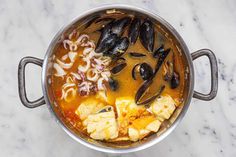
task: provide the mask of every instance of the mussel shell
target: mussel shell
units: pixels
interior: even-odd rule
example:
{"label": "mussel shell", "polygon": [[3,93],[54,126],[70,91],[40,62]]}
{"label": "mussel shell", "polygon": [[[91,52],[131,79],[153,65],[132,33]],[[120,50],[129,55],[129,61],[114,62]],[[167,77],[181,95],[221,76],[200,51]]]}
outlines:
{"label": "mussel shell", "polygon": [[141,76],[143,80],[147,80],[151,78],[153,75],[153,71],[152,67],[148,64],[146,63],[142,63],[140,66],[139,70],[140,74],[140,76]]}
{"label": "mussel shell", "polygon": [[132,57],[145,57],[146,55],[146,54],[134,52],[129,52],[129,55]]}
{"label": "mussel shell", "polygon": [[114,22],[111,22],[107,24],[106,23],[105,27],[100,30],[101,32],[101,34],[98,41],[96,45],[97,45],[95,51],[95,52],[99,53],[99,49],[100,50],[102,46],[102,42],[104,45],[103,41],[104,43],[104,40],[108,38],[112,33],[111,28],[112,30],[112,23]]}
{"label": "mussel shell", "polygon": [[158,54],[158,58],[157,63],[155,67],[154,73],[157,73],[159,70],[165,59],[168,55],[171,49],[166,49],[168,50],[162,51],[162,52]]}
{"label": "mussel shell", "polygon": [[[117,53],[117,51],[126,51],[129,45],[129,43],[128,38],[125,37],[120,39],[117,42],[116,47],[114,43],[115,42],[117,41],[113,39],[118,39],[123,33],[124,32],[124,28],[130,23],[131,19],[130,17],[125,17],[118,20],[109,22],[110,23],[106,24],[104,28],[102,28],[100,37],[97,43],[97,48],[96,46],[95,52],[99,53],[103,53],[106,52],[108,56],[108,54],[111,53],[109,54],[116,55]],[[109,53],[108,52],[112,47],[113,49]]]}
{"label": "mussel shell", "polygon": [[129,41],[127,37],[122,37],[124,38],[119,38],[116,42],[112,49],[106,52],[106,55],[116,56],[120,54],[122,54],[127,50],[129,45]]}
{"label": "mussel shell", "polygon": [[110,35],[106,38],[100,43],[99,47],[97,47],[95,51],[98,53],[105,53],[109,51],[112,47],[114,47],[118,39],[118,36],[116,34],[112,34]]}
{"label": "mussel shell", "polygon": [[108,82],[111,89],[111,90],[116,91],[117,90],[119,86],[118,81],[113,79],[114,78],[110,78]]}
{"label": "mussel shell", "polygon": [[178,87],[180,83],[179,77],[179,73],[178,75],[175,71],[170,81],[170,85],[171,89],[174,89]]}
{"label": "mussel shell", "polygon": [[139,63],[135,65],[132,70],[132,77],[135,81],[136,79],[135,72],[137,67],[141,64]]}
{"label": "mussel shell", "polygon": [[153,23],[148,19],[146,19],[140,27],[140,40],[142,44],[148,51],[152,52],[154,47],[155,32],[154,29]]}
{"label": "mussel shell", "polygon": [[159,54],[163,53],[164,49],[164,45],[162,44],[158,49],[153,52],[153,56],[154,58],[158,58]]}
{"label": "mussel shell", "polygon": [[135,102],[137,105],[140,99],[143,95],[145,92],[150,86],[153,82],[153,80],[151,79],[149,80],[147,80],[143,82],[143,83],[139,88],[135,96]]}
{"label": "mussel shell", "polygon": [[141,23],[141,19],[137,18],[134,18],[131,23],[129,29],[128,34],[129,40],[131,44],[135,44],[137,40],[139,33],[139,31]]}
{"label": "mussel shell", "polygon": [[112,27],[112,33],[117,34],[119,36],[121,36],[123,34],[124,30],[125,27],[130,23],[131,19],[130,17],[126,17],[119,19],[113,22]]}
{"label": "mussel shell", "polygon": [[172,63],[168,61],[166,62],[164,62],[164,66],[166,73],[164,73],[164,80],[166,81],[170,81],[172,77],[173,73],[173,69],[174,71],[173,67],[173,63]]}
{"label": "mussel shell", "polygon": [[159,88],[161,89],[154,95],[149,98],[148,98],[145,100],[141,102],[137,101],[137,103],[136,101],[137,105],[142,105],[147,104],[153,101],[157,98],[160,97],[160,96],[164,90],[165,89],[165,85],[163,85]]}
{"label": "mussel shell", "polygon": [[113,74],[117,74],[118,73],[122,70],[127,66],[127,63],[121,63],[117,65],[111,69],[111,73]]}

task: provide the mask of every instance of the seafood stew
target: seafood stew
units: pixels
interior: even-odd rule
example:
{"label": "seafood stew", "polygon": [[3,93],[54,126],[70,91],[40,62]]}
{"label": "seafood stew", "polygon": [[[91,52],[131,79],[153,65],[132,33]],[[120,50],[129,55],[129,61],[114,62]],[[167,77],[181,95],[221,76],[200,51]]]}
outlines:
{"label": "seafood stew", "polygon": [[93,139],[109,142],[122,142],[139,141],[152,134],[158,133],[178,108],[182,108],[184,99],[184,92],[186,89],[185,63],[175,40],[170,37],[159,23],[148,17],[139,16],[134,14],[116,13],[106,13],[93,17],[86,22],[80,24],[63,37],[58,47],[54,51],[53,62],[53,69],[51,79],[51,86],[53,95],[65,121],[71,124],[77,132]]}

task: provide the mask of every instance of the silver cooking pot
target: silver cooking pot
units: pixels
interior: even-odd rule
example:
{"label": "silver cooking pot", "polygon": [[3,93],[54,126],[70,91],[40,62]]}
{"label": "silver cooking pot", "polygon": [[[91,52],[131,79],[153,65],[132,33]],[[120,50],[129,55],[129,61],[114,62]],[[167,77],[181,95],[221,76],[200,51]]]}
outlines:
{"label": "silver cooking pot", "polygon": [[[216,96],[218,87],[218,70],[216,57],[212,51],[208,49],[202,49],[190,54],[188,49],[184,41],[173,27],[163,19],[157,15],[146,10],[138,8],[133,6],[123,5],[108,5],[106,6],[98,7],[88,11],[78,17],[59,31],[54,38],[49,46],[46,54],[44,59],[40,59],[32,57],[25,57],[20,61],[18,70],[19,95],[23,105],[29,108],[34,108],[46,104],[58,123],[64,130],[67,134],[77,141],[84,145],[96,150],[104,152],[115,153],[125,153],[132,152],[144,149],[153,145],[159,142],[169,135],[175,128],[179,123],[184,116],[188,108],[191,101],[192,97],[195,98],[208,101],[213,99]],[[185,61],[185,81],[186,85],[184,95],[184,101],[182,107],[177,108],[174,113],[168,121],[165,121],[165,125],[163,125],[158,133],[152,135],[142,140],[137,142],[117,143],[110,143],[101,141],[97,141],[90,138],[77,132],[69,123],[64,120],[61,112],[54,98],[52,93],[52,89],[50,88],[52,71],[52,65],[53,51],[58,45],[61,41],[63,37],[76,27],[80,22],[84,22],[94,16],[100,13],[105,13],[108,12],[122,12],[136,14],[149,17],[159,23],[172,38],[176,40],[177,46],[179,48],[179,52],[182,56]],[[204,94],[194,91],[194,75],[193,60],[194,60],[202,56],[207,56],[210,62],[211,76],[211,88],[209,94]],[[42,67],[42,81],[43,97],[40,98],[34,101],[29,101],[26,95],[25,82],[25,67],[28,63],[32,63]]]}

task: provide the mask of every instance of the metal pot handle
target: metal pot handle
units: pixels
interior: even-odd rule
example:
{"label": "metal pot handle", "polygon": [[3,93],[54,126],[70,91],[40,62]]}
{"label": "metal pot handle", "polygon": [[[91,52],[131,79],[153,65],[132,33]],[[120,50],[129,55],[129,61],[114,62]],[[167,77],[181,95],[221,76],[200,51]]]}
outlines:
{"label": "metal pot handle", "polygon": [[37,58],[31,57],[26,57],[22,58],[19,64],[18,69],[18,82],[19,96],[22,103],[25,107],[30,108],[34,108],[42,105],[46,103],[45,102],[43,95],[42,97],[38,99],[33,101],[29,101],[27,97],[25,85],[25,67],[28,63],[32,63],[42,67],[43,61],[43,60]]}
{"label": "metal pot handle", "polygon": [[201,49],[191,54],[192,58],[192,60],[194,60],[202,56],[207,56],[209,58],[211,71],[211,89],[209,93],[207,94],[203,94],[196,91],[194,91],[193,96],[193,97],[198,99],[207,101],[211,100],[216,97],[217,92],[218,88],[218,69],[217,62],[216,58],[214,54],[211,50],[207,49]]}

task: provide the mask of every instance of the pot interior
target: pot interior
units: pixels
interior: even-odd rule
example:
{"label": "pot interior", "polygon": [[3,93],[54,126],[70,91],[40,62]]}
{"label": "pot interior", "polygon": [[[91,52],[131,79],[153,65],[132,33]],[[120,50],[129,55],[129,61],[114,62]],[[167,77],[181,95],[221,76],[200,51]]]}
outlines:
{"label": "pot interior", "polygon": [[[192,96],[193,76],[193,72],[192,63],[189,52],[185,44],[181,38],[177,33],[169,24],[159,17],[150,13],[145,12],[141,9],[134,9],[130,7],[103,7],[105,8],[100,8],[95,11],[90,11],[84,15],[76,19],[70,24],[61,30],[55,37],[51,43],[48,50],[44,61],[43,82],[44,95],[51,112],[55,115],[56,119],[66,132],[76,140],[90,147],[100,150],[109,152],[113,152],[123,150],[130,150],[133,148],[138,148],[142,146],[146,145],[146,147],[152,144],[156,143],[168,135],[178,123],[185,113],[189,105]],[[54,53],[56,49],[65,37],[75,29],[85,24],[89,21],[95,16],[102,14],[131,14],[145,17],[149,18],[157,24],[165,33],[165,35],[169,40],[176,48],[182,57],[184,61],[184,67],[185,76],[184,74],[185,87],[183,95],[183,101],[181,105],[177,108],[169,120],[165,120],[160,129],[157,133],[153,134],[142,140],[137,142],[125,142],[113,143],[94,140],[85,135],[82,134],[75,129],[65,118],[61,112],[60,108],[55,99],[51,86],[51,80],[53,64],[53,59]]]}

